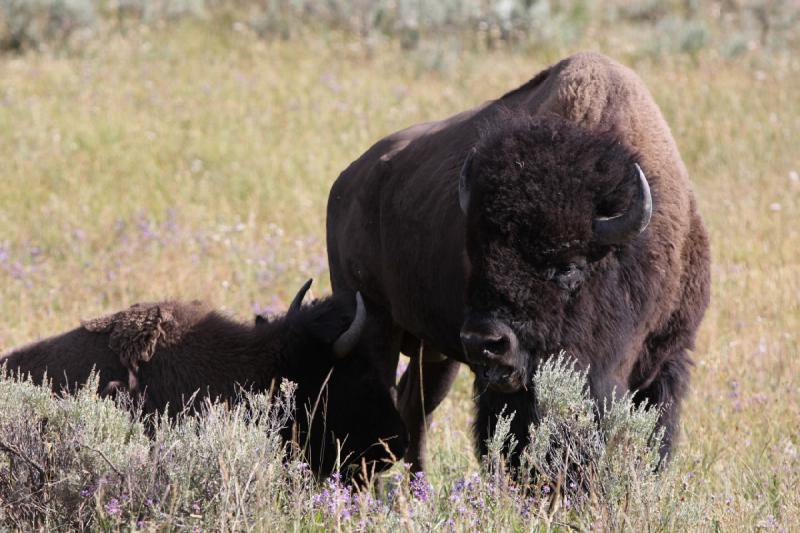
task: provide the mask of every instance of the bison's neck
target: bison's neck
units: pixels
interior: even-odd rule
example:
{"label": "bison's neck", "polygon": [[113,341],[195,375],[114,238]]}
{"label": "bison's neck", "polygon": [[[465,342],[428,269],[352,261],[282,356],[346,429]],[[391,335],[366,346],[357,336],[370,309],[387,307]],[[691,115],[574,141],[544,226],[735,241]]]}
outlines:
{"label": "bison's neck", "polygon": [[259,381],[268,387],[274,380],[278,381],[285,376],[291,360],[290,349],[286,337],[286,326],[282,318],[268,324],[255,326],[250,333],[250,338],[246,352],[249,365],[253,367],[259,376]]}

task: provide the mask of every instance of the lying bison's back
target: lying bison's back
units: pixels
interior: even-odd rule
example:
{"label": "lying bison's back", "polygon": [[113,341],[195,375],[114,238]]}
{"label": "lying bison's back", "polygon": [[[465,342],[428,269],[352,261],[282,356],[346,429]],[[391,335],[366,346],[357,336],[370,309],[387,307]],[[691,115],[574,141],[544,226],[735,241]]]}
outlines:
{"label": "lying bison's back", "polygon": [[34,383],[41,385],[45,374],[52,383],[53,391],[68,390],[72,392],[87,381],[93,368],[99,373],[100,391],[111,381],[126,379],[128,373],[117,357],[108,347],[109,338],[107,334],[89,332],[81,326],[68,332],[20,347],[0,357],[0,365],[5,365],[9,374],[14,375],[30,376]]}
{"label": "lying bison's back", "polygon": [[186,333],[191,330],[210,313],[209,307],[200,302],[167,302],[136,304],[125,310],[82,322],[81,326],[65,333],[23,346],[0,357],[0,364],[5,364],[8,372],[13,374],[30,375],[35,384],[42,384],[45,374],[52,382],[54,391],[65,389],[72,391],[87,381],[93,369],[99,374],[99,391],[103,390],[112,381],[128,382],[131,374],[138,372],[140,364],[150,360],[158,349],[179,344]]}

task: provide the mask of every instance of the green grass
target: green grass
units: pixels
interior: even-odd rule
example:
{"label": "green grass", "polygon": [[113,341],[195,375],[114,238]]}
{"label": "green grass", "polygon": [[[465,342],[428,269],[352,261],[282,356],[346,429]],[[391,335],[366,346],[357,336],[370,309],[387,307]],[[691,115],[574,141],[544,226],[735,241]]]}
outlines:
{"label": "green grass", "polygon": [[[403,52],[397,44],[384,43],[367,53],[359,41],[334,33],[309,34],[292,41],[261,42],[244,33],[189,23],[110,36],[71,55],[33,54],[0,58],[0,350],[75,326],[77,321],[140,301],[173,297],[207,299],[247,319],[253,306],[284,306],[305,278],[314,276],[317,295],[328,291],[323,219],[329,186],[341,170],[381,136],[419,121],[441,118],[504,93],[568,52],[591,47],[628,63],[643,77],[665,114],[693,179],[713,249],[713,299],[698,340],[691,393],[683,408],[682,437],[672,469],[686,484],[678,505],[701,510],[697,529],[750,530],[776,523],[788,530],[800,529],[800,254],[800,151],[800,63],[796,54],[744,55],[732,61],[712,52],[659,58],[637,53],[629,32],[591,34],[570,49],[515,52],[507,50],[446,52],[446,68],[430,70],[420,51]],[[471,383],[466,368],[434,420],[430,479],[436,488],[477,467],[470,440]]]}

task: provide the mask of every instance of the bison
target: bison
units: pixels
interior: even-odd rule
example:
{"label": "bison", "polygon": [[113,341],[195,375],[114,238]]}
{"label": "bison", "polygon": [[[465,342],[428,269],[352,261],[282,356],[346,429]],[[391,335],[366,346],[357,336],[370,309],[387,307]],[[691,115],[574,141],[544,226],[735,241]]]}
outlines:
{"label": "bison", "polygon": [[[633,71],[598,53],[581,53],[564,59],[502,97],[443,120],[415,125],[381,139],[344,170],[332,186],[328,202],[327,239],[333,293],[362,291],[370,315],[361,341],[397,402],[411,436],[406,458],[418,469],[424,468],[426,423],[451,386],[461,361],[474,370],[478,410],[474,428],[480,453],[504,404],[517,413],[512,430],[523,445],[537,417],[531,379],[538,363],[563,349],[588,370],[591,395],[601,403],[613,393],[635,392],[635,399],[662,406],[663,454],[671,450],[682,400],[686,393],[695,335],[710,299],[709,244],[685,167],[668,127],[646,87]],[[412,357],[412,362],[395,389],[394,372],[400,350]]]}
{"label": "bison", "polygon": [[[297,443],[307,445],[307,457],[314,472],[323,477],[333,472],[339,458],[344,471],[351,465],[366,467],[368,473],[383,470],[404,453],[407,442],[406,430],[387,390],[377,385],[371,363],[354,350],[367,317],[361,296],[340,295],[300,305],[311,279],[299,291],[285,316],[250,324],[236,322],[198,301],[137,304],[126,310],[86,322],[76,329],[17,349],[0,358],[10,372],[28,375],[40,385],[46,372],[55,391],[72,391],[86,382],[93,368],[97,370],[101,395],[124,389],[140,396],[145,412],[174,414],[187,407],[194,412],[204,399],[238,401],[243,389],[259,392],[270,391],[276,382],[286,379],[297,383]],[[290,439],[295,428],[286,427],[283,436]],[[309,420],[305,410],[315,416]]]}

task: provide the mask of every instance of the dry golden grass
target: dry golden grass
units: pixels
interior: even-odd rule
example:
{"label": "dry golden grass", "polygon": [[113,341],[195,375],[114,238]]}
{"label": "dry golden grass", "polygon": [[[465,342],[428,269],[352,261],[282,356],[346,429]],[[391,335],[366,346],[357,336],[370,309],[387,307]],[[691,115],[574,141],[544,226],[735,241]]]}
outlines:
{"label": "dry golden grass", "polygon": [[[77,321],[142,300],[172,297],[209,299],[246,319],[254,305],[281,307],[306,277],[315,277],[317,295],[328,290],[324,237],[326,193],[339,171],[382,135],[416,122],[444,117],[514,88],[568,50],[525,55],[501,51],[452,55],[445,70],[427,71],[421,58],[386,44],[367,56],[358,43],[332,33],[289,42],[264,43],[238,32],[211,33],[203,26],[181,25],[156,33],[141,31],[93,45],[80,54],[62,58],[45,55],[0,58],[0,350],[74,326]],[[683,436],[674,465],[688,480],[684,505],[696,508],[706,528],[737,530],[780,525],[791,531],[800,527],[800,258],[800,58],[746,56],[732,63],[704,53],[695,58],[640,59],[610,38],[585,43],[631,64],[645,80],[665,114],[692,175],[713,248],[713,300],[699,338],[691,394],[683,409]],[[469,459],[470,378],[466,370],[437,416],[433,434],[433,480]]]}

